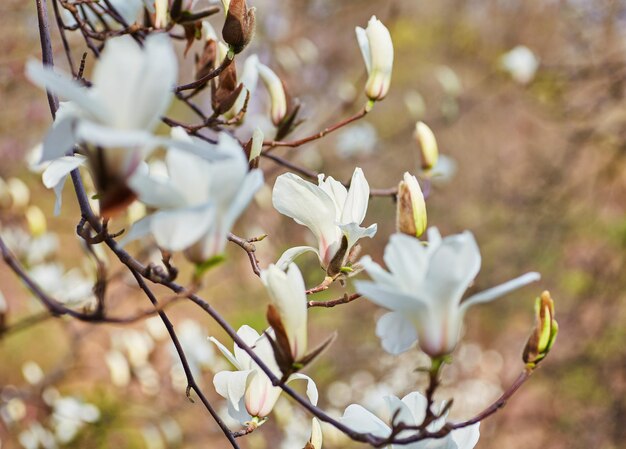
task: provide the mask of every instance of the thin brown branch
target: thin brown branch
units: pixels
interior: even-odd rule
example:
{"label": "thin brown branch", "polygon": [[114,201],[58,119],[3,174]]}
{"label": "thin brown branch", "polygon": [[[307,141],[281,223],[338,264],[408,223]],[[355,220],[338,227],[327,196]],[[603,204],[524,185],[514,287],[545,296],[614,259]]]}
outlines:
{"label": "thin brown branch", "polygon": [[307,143],[321,138],[347,125],[364,117],[369,111],[367,107],[365,107],[354,115],[343,120],[317,133],[304,138],[292,141],[264,141],[263,146],[267,148],[262,152],[266,154],[270,152],[275,148],[280,147],[288,147],[295,148]]}
{"label": "thin brown branch", "polygon": [[307,301],[307,308],[316,307],[331,308],[340,305],[347,304],[361,297],[361,295],[357,293],[350,295],[346,294],[341,297],[334,300],[324,301]]}

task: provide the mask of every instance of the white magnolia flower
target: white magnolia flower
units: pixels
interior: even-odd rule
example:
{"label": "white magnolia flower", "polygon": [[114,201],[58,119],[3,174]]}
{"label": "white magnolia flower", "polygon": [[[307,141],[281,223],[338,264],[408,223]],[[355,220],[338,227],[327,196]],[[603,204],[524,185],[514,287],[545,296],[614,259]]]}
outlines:
{"label": "white magnolia flower", "polygon": [[393,65],[394,53],[393,45],[389,31],[376,16],[372,16],[369,21],[366,30],[360,27],[356,27],[356,32],[357,38],[366,66],[367,71],[369,76],[365,88],[366,94],[370,100],[377,101],[381,100],[387,95],[390,85]]}
{"label": "white magnolia flower", "polygon": [[539,273],[531,272],[462,300],[463,295],[480,270],[481,260],[479,249],[472,233],[468,231],[442,239],[436,227],[428,230],[429,241],[427,245],[414,238],[401,234],[393,234],[385,250],[384,259],[389,272],[385,271],[376,263],[366,256],[360,262],[374,281],[360,281],[355,283],[357,291],[375,303],[392,311],[379,318],[376,333],[381,338],[384,349],[393,354],[404,352],[417,340],[421,349],[433,358],[452,352],[459,341],[463,317],[466,311],[472,305],[491,301],[507,293],[540,279]]}
{"label": "white magnolia flower", "polygon": [[[328,269],[331,262],[340,250],[344,251],[339,262],[343,264],[351,249],[361,237],[374,237],[377,229],[376,223],[364,229],[361,225],[366,214],[369,198],[369,186],[360,168],[356,168],[353,174],[349,190],[330,176],[324,179],[324,175],[319,175],[318,186],[291,173],[283,174],[277,178],[273,191],[273,206],[281,213],[292,218],[298,223],[307,227],[312,231],[318,242],[318,249],[307,246],[291,248],[284,253],[276,264],[283,269],[297,256],[308,251],[316,252],[324,269]],[[344,235],[348,243],[345,249],[341,248]]]}
{"label": "white magnolia flower", "polygon": [[533,80],[540,64],[540,60],[528,47],[520,45],[515,47],[500,58],[500,64],[503,69],[508,72],[515,81],[521,84],[528,84]]}
{"label": "white magnolia flower", "polygon": [[[391,449],[473,449],[480,438],[479,423],[473,425],[454,430],[444,437],[439,439],[428,439],[404,445],[388,445]],[[390,419],[394,418],[394,424],[403,423],[410,426],[419,426],[424,422],[427,405],[427,399],[418,392],[413,392],[400,399],[394,396],[385,396]],[[374,414],[360,405],[352,404],[346,408],[340,421],[357,432],[366,432],[382,438],[390,436],[391,426]],[[437,432],[445,425],[447,414],[434,421],[425,428],[430,432]],[[405,438],[415,434],[415,431],[406,430],[398,433],[395,438]],[[441,404],[440,409],[441,411],[445,404]]]}
{"label": "white magnolia flower", "polygon": [[[161,142],[153,136],[152,132],[169,105],[172,97],[172,90],[177,78],[177,60],[169,37],[165,34],[155,34],[146,39],[143,48],[130,36],[123,36],[110,39],[95,66],[91,88],[87,88],[67,75],[62,75],[33,61],[27,63],[26,74],[32,82],[69,101],[60,104],[55,122],[43,141],[42,162],[60,159],[78,143],[88,143],[86,156],[99,190],[105,189],[107,182],[124,182],[138,167],[148,151]],[[47,186],[61,186],[67,173],[85,163],[85,159],[67,158],[48,168],[44,178]],[[55,187],[58,195],[61,188]]]}
{"label": "white magnolia flower", "polygon": [[[222,371],[217,373],[214,378],[214,385],[218,394],[228,400],[228,412],[230,417],[244,424],[251,422],[259,422],[270,414],[282,391],[281,387],[274,387],[270,379],[252,359],[246,352],[235,344],[233,353],[213,337],[209,338],[233,365],[237,371]],[[236,332],[254,352],[271,370],[277,377],[281,377],[281,372],[275,361],[273,351],[270,343],[265,335],[259,335],[254,329],[244,325]],[[288,377],[287,382],[294,380],[307,380],[307,386],[306,393],[312,403],[316,406],[318,398],[317,388],[312,379],[303,374],[295,373]]]}
{"label": "white magnolia flower", "polygon": [[[262,172],[258,170],[248,171],[248,162],[240,145],[227,134],[221,133],[217,145],[204,144],[223,158],[213,162],[173,147],[166,153],[167,178],[139,172],[129,180],[129,185],[138,195],[141,202],[160,210],[134,224],[124,243],[152,233],[159,246],[170,251],[186,250],[186,255],[192,262],[201,263],[223,252],[227,240],[227,236],[239,215],[243,212],[263,182]],[[173,129],[173,136],[190,145],[195,143],[181,128]]]}
{"label": "white magnolia flower", "polygon": [[290,264],[286,273],[275,265],[271,264],[268,269],[261,271],[261,279],[270,295],[272,303],[278,311],[289,341],[292,356],[295,361],[299,360],[306,355],[307,345],[307,307],[306,288],[300,271],[294,263]]}
{"label": "white magnolia flower", "polygon": [[287,99],[283,84],[280,78],[267,66],[257,61],[257,66],[258,74],[269,92],[271,108],[271,116],[273,124],[277,127],[282,121],[287,113]]}

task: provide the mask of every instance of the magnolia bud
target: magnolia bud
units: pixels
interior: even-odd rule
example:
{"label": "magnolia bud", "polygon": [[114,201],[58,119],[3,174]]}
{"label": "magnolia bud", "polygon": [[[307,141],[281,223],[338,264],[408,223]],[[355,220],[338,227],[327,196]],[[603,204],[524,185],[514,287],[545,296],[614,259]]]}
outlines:
{"label": "magnolia bud", "polygon": [[260,128],[256,127],[252,135],[249,159],[250,164],[252,165],[256,164],[256,169],[258,166],[258,159],[260,156],[262,150],[264,138],[264,134]]}
{"label": "magnolia bud", "polygon": [[421,236],[426,229],[427,225],[427,215],[424,197],[418,182],[415,177],[406,172],[398,187],[397,202],[397,227],[398,231],[415,237]]}
{"label": "magnolia bud", "polygon": [[277,126],[280,124],[287,114],[287,100],[285,90],[282,82],[280,79],[270,68],[263,64],[259,63],[258,68],[259,75],[269,92],[271,104],[271,114],[272,122]]}
{"label": "magnolia bud", "polygon": [[168,21],[168,10],[169,4],[168,0],[155,0],[155,20],[154,24],[155,28],[166,28]]}
{"label": "magnolia bud", "polygon": [[415,137],[420,148],[421,164],[423,170],[430,170],[435,166],[438,160],[438,145],[434,134],[430,128],[423,122],[419,121],[416,125],[415,132]]}
{"label": "magnolia bud", "polygon": [[320,423],[318,419],[314,417],[312,420],[312,425],[311,436],[304,449],[321,449],[322,447],[323,436]]}
{"label": "magnolia bud", "polygon": [[359,27],[356,28],[357,39],[360,46],[367,70],[369,76],[365,88],[365,92],[368,98],[373,101],[378,101],[383,99],[387,94],[389,89],[392,73],[394,53],[393,45],[389,31],[376,16],[372,16],[366,29]]}
{"label": "magnolia bud", "polygon": [[535,328],[529,338],[523,353],[523,360],[529,368],[533,368],[546,357],[554,343],[558,332],[558,325],[554,317],[555,312],[554,307],[554,303],[548,291],[544,291],[541,296],[536,299],[535,308],[536,321]]}
{"label": "magnolia bud", "polygon": [[243,84],[237,84],[237,76],[235,64],[230,64],[226,69],[221,72],[219,76],[219,83],[216,88],[215,82],[212,82],[211,87],[212,94],[211,99],[213,109],[216,114],[220,115],[231,109],[243,89]]}
{"label": "magnolia bud", "polygon": [[30,205],[26,211],[25,214],[26,221],[30,232],[32,236],[37,237],[42,235],[46,232],[47,226],[47,221],[45,216],[41,209],[38,206]]}
{"label": "magnolia bud", "polygon": [[240,53],[247,45],[250,41],[254,33],[255,27],[255,8],[248,8],[246,0],[222,0],[226,14],[225,22],[222,31],[223,40],[232,47],[235,53]]}

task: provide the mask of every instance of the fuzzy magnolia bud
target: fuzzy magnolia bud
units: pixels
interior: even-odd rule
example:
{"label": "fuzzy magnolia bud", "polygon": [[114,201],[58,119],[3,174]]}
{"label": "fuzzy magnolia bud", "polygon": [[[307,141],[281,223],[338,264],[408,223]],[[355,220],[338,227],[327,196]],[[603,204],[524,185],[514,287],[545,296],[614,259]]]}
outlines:
{"label": "fuzzy magnolia bud", "polygon": [[255,27],[255,8],[248,8],[246,0],[222,0],[226,15],[225,22],[222,31],[222,35],[225,42],[232,46],[235,53],[240,53],[249,43],[254,33]]}
{"label": "fuzzy magnolia bud", "polygon": [[404,176],[398,187],[397,202],[397,227],[398,231],[415,237],[421,236],[426,229],[427,225],[427,215],[424,197],[418,182],[416,178],[407,172]]}
{"label": "fuzzy magnolia bud", "polygon": [[555,312],[554,307],[554,303],[548,291],[544,291],[541,296],[536,299],[535,308],[536,321],[535,328],[529,338],[523,353],[523,360],[529,368],[533,368],[547,356],[556,339],[558,331],[558,325],[554,317]]}
{"label": "fuzzy magnolia bud", "polygon": [[421,164],[423,170],[430,170],[435,166],[438,160],[438,145],[433,131],[424,123],[420,121],[416,123],[415,133],[415,137],[420,148]]}
{"label": "fuzzy magnolia bud", "polygon": [[270,68],[263,64],[259,63],[258,66],[258,72],[270,95],[271,107],[271,116],[273,124],[277,126],[283,121],[287,113],[287,98],[283,84],[279,77]]}
{"label": "fuzzy magnolia bud", "polygon": [[365,92],[368,98],[373,101],[381,101],[387,94],[389,89],[391,78],[393,65],[394,53],[393,45],[389,31],[376,16],[372,16],[366,29],[359,27],[356,28],[357,39],[365,62],[368,74],[368,78],[365,89]]}

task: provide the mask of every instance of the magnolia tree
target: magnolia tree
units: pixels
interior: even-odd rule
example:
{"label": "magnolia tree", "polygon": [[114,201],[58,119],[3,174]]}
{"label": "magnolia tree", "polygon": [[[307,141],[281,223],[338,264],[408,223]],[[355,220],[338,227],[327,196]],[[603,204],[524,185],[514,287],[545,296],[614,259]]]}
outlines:
{"label": "magnolia tree", "polygon": [[[321,449],[324,431],[335,429],[351,439],[377,447],[446,448],[470,449],[478,443],[480,422],[500,409],[527,379],[555,342],[557,327],[552,299],[547,291],[536,298],[536,324],[524,349],[522,374],[498,399],[475,416],[454,422],[447,419],[455,398],[437,404],[435,400],[444,366],[454,363],[452,355],[461,340],[464,315],[470,306],[494,300],[540,279],[539,273],[527,273],[479,293],[465,294],[480,271],[482,255],[471,231],[443,237],[436,227],[427,228],[426,201],[432,179],[446,171],[432,129],[419,121],[414,132],[420,147],[422,166],[417,173],[406,172],[395,188],[372,190],[362,169],[356,166],[348,183],[275,155],[275,148],[304,146],[375,112],[377,103],[384,100],[390,88],[394,58],[393,39],[387,27],[373,15],[365,28],[355,27],[367,74],[361,110],[313,135],[288,140],[298,129],[303,108],[268,62],[251,52],[257,10],[245,0],[222,0],[222,5],[203,8],[194,1],[168,0],[85,1],[55,0],[51,2],[71,73],[64,73],[53,65],[46,1],[36,0],[43,60],[27,62],[27,79],[47,92],[53,122],[43,141],[37,166],[42,170],[43,183],[56,194],[55,214],[64,213],[61,202],[63,187],[71,182],[80,210],[76,232],[96,261],[105,252],[120,260],[154,308],[131,316],[112,316],[107,305],[107,272],[103,263],[94,284],[65,279],[61,269],[53,290],[29,269],[4,232],[0,244],[4,259],[50,313],[90,323],[131,323],[157,315],[164,325],[182,364],[187,397],[195,393],[231,446],[239,447],[238,438],[262,431],[281,395],[288,396],[312,417],[310,439],[292,444],[309,449]],[[369,300],[384,310],[374,329],[384,352],[397,356],[417,346],[430,360],[429,366],[411,366],[427,373],[428,387],[399,398],[391,394],[382,397],[388,411],[383,417],[359,404],[349,405],[341,415],[318,408],[318,390],[314,379],[303,373],[331,345],[343,345],[340,335],[312,345],[308,338],[308,308],[340,306],[358,300]],[[209,302],[195,293],[209,270],[228,270],[223,254],[229,242],[239,246],[267,293],[257,300],[267,302],[267,327],[255,329],[247,324],[235,330]],[[255,244],[267,235],[244,239],[231,230],[263,185],[267,163],[284,169],[271,186],[274,211],[309,229],[316,244],[310,246],[298,241],[268,264],[257,260]],[[164,306],[174,300],[189,300],[218,324],[232,341],[221,341],[196,328],[174,328]],[[366,219],[369,200],[377,195],[396,203],[396,233],[390,236],[377,235],[377,224]],[[207,389],[196,380],[206,344],[213,344],[225,357],[223,368],[214,373],[213,388],[224,402],[210,401]],[[314,252],[325,275],[317,285],[306,285],[298,263],[300,254]],[[58,396],[52,403],[73,411],[79,421],[94,422],[98,413],[88,404]],[[388,239],[382,262],[360,253],[362,239]],[[120,351],[106,355],[114,383],[124,383],[124,356]],[[270,99],[265,117],[248,116],[248,107],[257,100],[260,80]],[[185,41],[184,56],[195,53],[195,71],[180,70],[173,40]],[[89,48],[78,67],[67,36],[79,34]],[[198,117],[196,123],[187,123],[166,115],[174,101]],[[194,268],[192,278],[182,281],[172,259],[179,252]],[[130,364],[139,366],[145,355],[137,350],[142,344],[134,335],[128,349]],[[39,209],[28,209],[26,220],[33,230],[45,218]],[[310,299],[317,293],[333,288],[342,292],[338,299],[323,301]],[[38,447],[42,434],[38,429],[20,440],[25,447]],[[158,248],[162,264],[145,262],[145,248]],[[12,329],[0,301],[0,332]],[[156,285],[169,289],[175,296],[159,299],[153,290]],[[213,14],[220,16],[221,34],[206,19]],[[132,222],[128,230],[110,232],[126,219]],[[306,384],[305,396],[292,388],[299,380]],[[155,133],[160,123],[170,128],[169,134]],[[228,424],[218,410],[225,407],[231,419]],[[194,102],[207,92],[211,102]],[[91,67],[91,79],[84,78],[84,67]],[[19,185],[9,192],[19,200]],[[86,294],[90,301],[71,301]]]}

